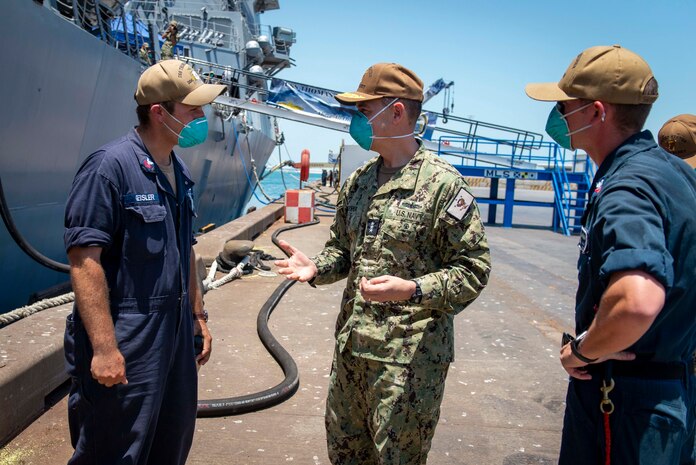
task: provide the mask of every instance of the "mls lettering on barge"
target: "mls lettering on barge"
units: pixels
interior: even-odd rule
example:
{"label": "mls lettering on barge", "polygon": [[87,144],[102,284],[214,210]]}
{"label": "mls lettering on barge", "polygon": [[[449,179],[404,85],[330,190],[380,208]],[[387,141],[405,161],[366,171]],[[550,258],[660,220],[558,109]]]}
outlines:
{"label": "mls lettering on barge", "polygon": [[491,169],[487,169],[483,172],[485,177],[505,178],[512,179],[521,179],[534,180],[538,179],[538,173],[530,171],[508,170]]}

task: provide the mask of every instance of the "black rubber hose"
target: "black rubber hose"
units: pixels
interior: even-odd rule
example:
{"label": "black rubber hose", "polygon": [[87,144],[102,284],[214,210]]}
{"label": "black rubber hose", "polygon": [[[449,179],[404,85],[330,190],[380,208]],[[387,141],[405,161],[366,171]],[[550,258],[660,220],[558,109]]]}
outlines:
{"label": "black rubber hose", "polygon": [[334,186],[333,190],[329,192],[324,192],[321,188],[310,186],[306,186],[308,187],[316,192],[318,197],[324,200],[323,202],[315,202],[320,205],[335,209],[336,205],[331,202],[328,197],[337,192],[338,189],[337,186]]}
{"label": "black rubber hose", "polygon": [[55,261],[45,256],[31,246],[24,238],[18,230],[12,218],[8,207],[6,201],[2,184],[2,180],[0,177],[0,213],[8,231],[17,244],[28,256],[44,266],[59,272],[65,273],[69,273],[70,269],[69,265]]}
{"label": "black rubber hose", "polygon": [[[217,417],[243,414],[268,408],[280,404],[294,395],[299,386],[299,373],[296,364],[288,352],[277,341],[268,328],[268,321],[271,314],[286,292],[296,281],[287,280],[279,285],[262,307],[257,318],[257,332],[264,346],[280,366],[285,376],[284,380],[276,386],[257,393],[237,397],[207,400],[198,400],[198,406],[197,417]],[[280,233],[290,230],[317,224],[320,220],[316,219],[312,222],[282,227],[275,231],[272,237],[272,242],[280,248],[277,238]]]}

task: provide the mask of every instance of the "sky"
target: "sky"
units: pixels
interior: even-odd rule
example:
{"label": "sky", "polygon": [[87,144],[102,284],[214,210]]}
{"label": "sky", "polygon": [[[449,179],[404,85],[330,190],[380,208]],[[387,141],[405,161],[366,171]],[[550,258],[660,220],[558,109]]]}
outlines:
{"label": "sky", "polygon": [[[414,71],[427,87],[439,78],[454,82],[454,115],[541,133],[548,140],[544,127],[552,104],[530,100],[524,92],[525,84],[532,82],[557,82],[573,59],[583,50],[591,46],[618,44],[639,54],[648,62],[659,84],[659,97],[645,126],[655,134],[669,118],[684,113],[696,113],[696,62],[694,48],[693,24],[696,17],[696,0],[581,0],[577,1],[523,0],[354,0],[348,1],[280,0],[280,9],[261,14],[263,25],[290,27],[298,37],[290,52],[296,66],[279,73],[277,77],[341,91],[355,91],[365,69],[376,62],[397,62]],[[297,161],[304,148],[310,149],[312,162],[326,161],[329,150],[338,152],[341,142],[354,143],[348,134],[280,120],[290,157]],[[441,111],[444,101],[442,92],[424,105],[426,110]]]}

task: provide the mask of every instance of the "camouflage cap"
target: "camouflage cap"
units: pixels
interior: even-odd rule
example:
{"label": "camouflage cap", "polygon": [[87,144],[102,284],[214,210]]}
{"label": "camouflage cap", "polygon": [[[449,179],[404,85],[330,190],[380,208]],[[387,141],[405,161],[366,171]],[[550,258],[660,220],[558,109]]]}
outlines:
{"label": "camouflage cap", "polygon": [[[688,159],[695,158],[696,152],[696,115],[683,114],[674,117],[667,121],[662,127],[658,133],[658,144],[665,150],[683,159]],[[689,160],[693,167],[696,160]]]}
{"label": "camouflage cap", "polygon": [[377,63],[366,70],[356,92],[338,93],[335,97],[340,103],[351,105],[361,102],[379,99],[385,97],[395,97],[419,101],[423,101],[423,83],[414,72],[396,63]]}
{"label": "camouflage cap", "polygon": [[202,106],[210,103],[227,88],[223,85],[205,84],[194,70],[187,63],[172,59],[161,61],[145,70],[139,79],[135,97],[136,102],[140,105],[159,103],[173,101],[195,106]]}
{"label": "camouflage cap", "polygon": [[639,55],[618,45],[611,46],[597,46],[586,49],[577,56],[569,66],[561,79],[558,83],[534,83],[526,85],[525,92],[530,98],[542,101],[562,101],[582,99],[618,104],[652,104],[658,97],[657,83],[649,66]]}

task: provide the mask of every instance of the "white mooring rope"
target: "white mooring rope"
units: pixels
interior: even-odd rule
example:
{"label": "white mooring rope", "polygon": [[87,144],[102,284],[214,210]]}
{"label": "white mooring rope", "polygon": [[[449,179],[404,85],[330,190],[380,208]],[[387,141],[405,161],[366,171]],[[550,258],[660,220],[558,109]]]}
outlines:
{"label": "white mooring rope", "polygon": [[65,304],[74,301],[74,293],[71,292],[66,294],[52,298],[45,299],[37,302],[31,305],[25,306],[0,315],[0,327],[8,325],[14,322],[38,312],[44,310]]}

